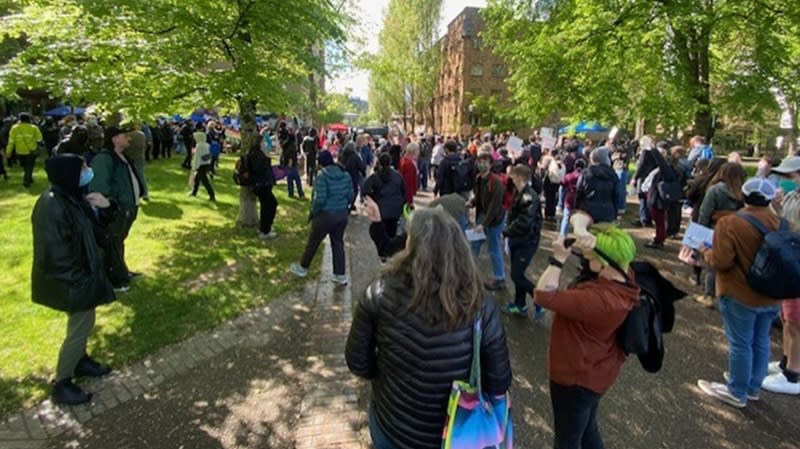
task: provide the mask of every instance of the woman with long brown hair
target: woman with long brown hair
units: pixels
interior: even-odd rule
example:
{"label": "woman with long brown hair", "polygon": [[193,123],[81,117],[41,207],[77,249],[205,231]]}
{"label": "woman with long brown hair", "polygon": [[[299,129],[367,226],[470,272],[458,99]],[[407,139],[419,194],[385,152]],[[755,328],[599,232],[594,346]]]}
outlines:
{"label": "woman with long brown hair", "polygon": [[[698,219],[699,224],[713,229],[715,225],[722,217],[734,213],[744,206],[743,197],[741,188],[747,178],[747,173],[741,164],[725,162],[719,169],[712,179],[699,210]],[[715,288],[715,271],[709,268],[706,274],[704,285],[704,295],[695,298],[697,302],[709,307],[714,308]]]}
{"label": "woman with long brown hair", "polygon": [[372,381],[372,397],[369,409],[370,432],[376,449],[440,449],[452,380],[468,380],[472,355],[473,322],[481,319],[481,366],[483,390],[486,394],[499,395],[507,391],[511,383],[511,371],[504,329],[493,301],[484,299],[481,277],[459,224],[440,207],[416,210],[409,221],[407,246],[386,263],[378,280],[369,286],[363,299],[356,305],[346,349],[347,365],[354,374]]}

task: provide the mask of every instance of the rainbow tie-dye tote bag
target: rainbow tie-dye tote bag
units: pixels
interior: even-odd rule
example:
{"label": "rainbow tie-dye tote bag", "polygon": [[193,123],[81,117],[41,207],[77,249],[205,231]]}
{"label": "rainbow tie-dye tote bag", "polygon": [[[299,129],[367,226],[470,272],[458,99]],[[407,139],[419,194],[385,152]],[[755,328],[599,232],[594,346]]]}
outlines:
{"label": "rainbow tie-dye tote bag", "polygon": [[482,391],[480,355],[481,339],[481,320],[477,319],[474,325],[473,356],[469,383],[457,380],[453,381],[448,407],[447,420],[443,432],[442,449],[513,449],[513,429],[510,399],[508,393],[498,396],[484,395]]}

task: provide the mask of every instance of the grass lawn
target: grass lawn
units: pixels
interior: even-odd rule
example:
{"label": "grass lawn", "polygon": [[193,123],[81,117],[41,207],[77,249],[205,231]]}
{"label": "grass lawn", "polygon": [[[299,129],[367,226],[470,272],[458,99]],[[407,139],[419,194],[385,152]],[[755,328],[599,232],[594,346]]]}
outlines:
{"label": "grass lawn", "polygon": [[[145,276],[133,282],[131,291],[119,294],[116,302],[99,308],[94,335],[89,340],[89,353],[115,367],[122,367],[163,346],[182,340],[200,330],[209,328],[290,290],[299,290],[303,285],[286,271],[289,263],[298,260],[306,239],[308,202],[287,198],[285,183],[274,188],[279,204],[275,227],[279,238],[265,242],[258,239],[256,229],[238,229],[235,224],[238,208],[238,187],[230,180],[236,156],[223,156],[214,185],[217,192],[217,204],[209,202],[202,186],[196,198],[186,195],[188,172],[180,167],[181,156],[149,163],[146,168],[151,201],[143,204],[126,244],[126,259],[131,270],[143,272]],[[58,350],[65,334],[66,315],[32,303],[30,297],[32,246],[30,217],[36,198],[49,186],[39,159],[33,187],[28,191],[21,187],[22,172],[18,166],[10,170],[11,180],[0,182],[0,306],[3,340],[0,350],[0,417],[41,400],[49,393],[49,385],[54,373]],[[311,274],[318,273],[318,256]]]}

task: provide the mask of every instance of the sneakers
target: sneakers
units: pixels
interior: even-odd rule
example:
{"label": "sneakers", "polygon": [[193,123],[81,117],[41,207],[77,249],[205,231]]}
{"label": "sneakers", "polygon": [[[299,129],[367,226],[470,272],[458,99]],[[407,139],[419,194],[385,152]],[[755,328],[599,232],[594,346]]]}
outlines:
{"label": "sneakers", "polygon": [[259,232],[259,238],[263,239],[264,240],[270,240],[276,238],[277,238],[277,234],[273,231],[271,231],[268,233]]}
{"label": "sneakers", "polygon": [[128,275],[128,279],[131,280],[133,280],[141,277],[143,274],[139,272],[135,272],[129,271]]}
{"label": "sneakers", "polygon": [[503,290],[505,287],[505,281],[502,279],[495,279],[487,282],[484,285],[485,288],[490,291],[496,291]]}
{"label": "sneakers", "polygon": [[789,382],[783,372],[779,372],[770,375],[765,378],[762,383],[762,388],[767,391],[774,393],[792,395],[800,395],[800,382],[794,383]]}
{"label": "sneakers", "polygon": [[663,241],[651,240],[651,241],[645,244],[645,247],[653,249],[663,249],[664,247],[664,243]]}
{"label": "sneakers", "polygon": [[527,305],[521,307],[516,304],[512,303],[504,306],[502,309],[503,312],[512,315],[526,316],[528,309]]}
{"label": "sneakers", "polygon": [[306,277],[308,273],[308,269],[304,268],[297,263],[292,263],[289,268],[291,272],[299,277]]}
{"label": "sneakers", "polygon": [[75,369],[75,377],[101,377],[108,374],[113,370],[107,365],[105,365],[98,362],[86,355],[80,359]]}
{"label": "sneakers", "polygon": [[55,403],[69,405],[77,405],[86,403],[91,401],[92,395],[84,391],[78,386],[73,383],[71,379],[65,379],[54,384],[52,392],[52,398]]}
{"label": "sneakers", "polygon": [[775,362],[770,362],[768,366],[768,374],[774,374],[781,373],[782,371],[781,365],[781,361],[773,361]]}
{"label": "sneakers", "polygon": [[698,380],[697,385],[700,390],[705,394],[717,400],[737,408],[742,408],[746,407],[746,402],[739,399],[732,395],[726,385],[716,382],[711,382],[703,380]]}
{"label": "sneakers", "polygon": [[345,286],[347,285],[349,281],[347,275],[338,275],[334,274],[332,278],[332,281],[336,284],[340,286]]}
{"label": "sneakers", "polygon": [[[759,393],[754,393],[748,392],[747,395],[749,401],[759,401],[760,397]],[[730,382],[730,374],[727,370],[723,372],[723,377],[726,382],[726,383]]]}
{"label": "sneakers", "polygon": [[114,286],[113,289],[115,292],[120,293],[128,292],[130,290],[130,286],[127,284],[119,284],[121,285]]}
{"label": "sneakers", "polygon": [[714,309],[714,301],[712,297],[707,295],[697,295],[694,297],[694,301],[708,308]]}
{"label": "sneakers", "polygon": [[534,317],[535,321],[540,321],[544,318],[546,311],[543,307],[537,306],[535,309]]}

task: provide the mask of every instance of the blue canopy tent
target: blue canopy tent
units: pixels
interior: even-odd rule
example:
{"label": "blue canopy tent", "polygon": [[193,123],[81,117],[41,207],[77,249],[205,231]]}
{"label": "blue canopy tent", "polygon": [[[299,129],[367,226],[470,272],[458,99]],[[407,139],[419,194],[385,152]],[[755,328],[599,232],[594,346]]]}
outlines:
{"label": "blue canopy tent", "polygon": [[44,113],[45,116],[56,117],[63,117],[70,114],[79,115],[83,115],[86,109],[83,108],[63,105],[45,112]]}
{"label": "blue canopy tent", "polygon": [[568,134],[591,133],[602,133],[607,132],[610,130],[604,127],[596,122],[589,122],[581,121],[581,122],[559,129],[559,134]]}

